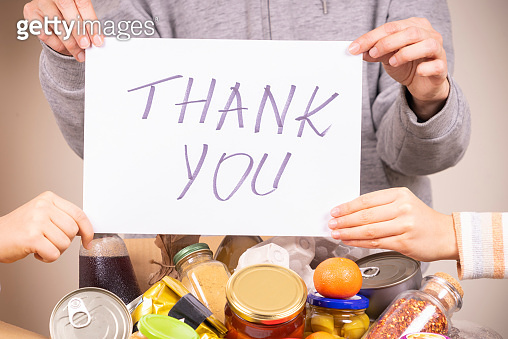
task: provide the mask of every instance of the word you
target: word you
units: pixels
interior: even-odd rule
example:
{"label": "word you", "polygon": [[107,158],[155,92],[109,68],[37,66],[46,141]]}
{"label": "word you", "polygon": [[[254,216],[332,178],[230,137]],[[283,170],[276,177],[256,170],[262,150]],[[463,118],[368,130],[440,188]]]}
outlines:
{"label": "word you", "polygon": [[[270,154],[264,153],[256,167],[254,157],[244,152],[229,154],[223,152],[218,160],[212,178],[213,196],[220,201],[226,201],[232,198],[244,183],[255,167],[250,186],[251,190],[254,195],[262,197],[274,193],[279,187],[279,183],[293,154],[287,151],[272,182],[272,189],[266,192],[259,192],[257,185],[257,180]],[[270,85],[266,85],[259,100],[257,107],[255,124],[253,129],[254,133],[259,133],[261,129],[261,123],[268,101],[271,106],[277,126],[277,134],[283,134],[287,113],[292,104],[297,88],[294,84],[289,86],[287,97],[283,105],[279,106],[275,99]],[[334,92],[325,100],[317,105],[314,102],[320,86],[315,86],[301,114],[294,119],[300,123],[295,136],[301,139],[307,126],[317,137],[325,137],[332,125],[320,131],[313,122],[319,112],[323,110],[340,95]],[[223,130],[225,122],[231,112],[235,118],[239,128],[244,128],[244,113],[249,108],[243,106],[240,82],[236,82],[233,86],[229,88],[229,95],[227,100],[216,112],[219,116],[215,126],[216,131]],[[188,106],[198,104],[204,105],[201,111],[199,123],[204,124],[209,113],[212,100],[216,91],[217,80],[212,78],[205,98],[197,100],[189,100],[195,78],[189,77],[183,94],[182,101],[174,104],[181,109],[176,123],[183,125]],[[245,169],[241,168],[237,170],[241,175],[231,192],[225,196],[219,195],[218,182],[217,178],[224,164],[240,158],[247,159],[247,165]],[[207,156],[209,148],[209,144],[202,144],[201,156],[193,169],[189,158],[188,145],[184,145],[184,155],[187,174],[187,183],[176,199],[179,200],[184,198],[200,173]],[[127,93],[149,88],[144,110],[140,117],[144,120],[149,119],[153,103],[156,99],[156,86],[162,83],[182,79],[183,75],[176,75],[130,89]],[[256,149],[264,145],[255,145]]]}

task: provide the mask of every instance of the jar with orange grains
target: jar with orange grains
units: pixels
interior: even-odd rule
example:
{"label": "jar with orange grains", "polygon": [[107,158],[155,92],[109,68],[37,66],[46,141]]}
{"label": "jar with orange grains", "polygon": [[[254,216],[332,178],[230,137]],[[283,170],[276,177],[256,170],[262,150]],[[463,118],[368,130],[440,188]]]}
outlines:
{"label": "jar with orange grains", "polygon": [[450,325],[450,319],[453,313],[460,310],[462,303],[463,291],[459,283],[452,277],[445,273],[440,272],[424,278],[420,290],[410,290],[400,293],[390,305],[376,321],[366,334],[364,338],[369,339],[386,338],[384,339],[398,339],[402,336],[412,333],[423,332],[446,335],[448,333]]}
{"label": "jar with orange grains", "polygon": [[304,334],[305,316],[305,307],[307,295],[307,289],[305,283],[295,272],[280,266],[269,264],[260,264],[247,267],[235,273],[229,280],[226,287],[227,304],[225,309],[226,325],[228,329],[227,339],[247,339],[270,338],[274,339],[287,338],[302,338]]}

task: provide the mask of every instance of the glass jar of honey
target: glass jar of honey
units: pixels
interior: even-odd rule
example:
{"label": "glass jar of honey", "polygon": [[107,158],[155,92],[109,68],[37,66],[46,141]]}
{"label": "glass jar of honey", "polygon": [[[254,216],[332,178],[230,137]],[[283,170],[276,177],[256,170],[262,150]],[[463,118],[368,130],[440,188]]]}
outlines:
{"label": "glass jar of honey", "polygon": [[365,312],[369,305],[369,301],[365,296],[357,295],[347,299],[332,299],[323,297],[318,292],[313,292],[308,295],[307,299],[308,305],[305,330],[305,338],[312,333],[322,331],[341,338],[354,339],[360,339],[369,327],[370,323],[369,317]]}
{"label": "glass jar of honey", "polygon": [[269,264],[260,264],[247,267],[236,272],[229,280],[226,286],[227,305],[225,310],[227,333],[227,339],[288,338],[302,338],[304,333],[305,317],[305,309],[307,290],[305,283],[294,271],[280,266]]}

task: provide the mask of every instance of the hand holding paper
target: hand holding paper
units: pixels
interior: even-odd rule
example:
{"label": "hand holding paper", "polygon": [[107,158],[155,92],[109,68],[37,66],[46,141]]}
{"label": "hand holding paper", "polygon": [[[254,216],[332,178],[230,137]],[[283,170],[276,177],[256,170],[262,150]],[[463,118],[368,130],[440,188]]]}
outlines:
{"label": "hand holding paper", "polygon": [[0,262],[9,263],[24,258],[32,252],[37,259],[46,262],[53,262],[68,248],[76,235],[81,235],[83,246],[87,247],[93,237],[93,229],[87,217],[81,209],[51,192],[45,192],[12,212],[0,218]]}
{"label": "hand holding paper", "polygon": [[446,56],[441,35],[433,28],[426,18],[411,18],[409,19],[387,23],[361,36],[352,43],[349,48],[350,52],[356,55],[362,53],[365,61],[382,63],[387,73],[398,82],[407,87],[412,96],[410,104],[421,120],[428,120],[442,108],[449,92],[449,83],[447,79],[448,72]]}
{"label": "hand holding paper", "polygon": [[437,260],[458,259],[458,250],[453,225],[452,216],[442,214],[429,207],[419,199],[407,188],[393,188],[365,194],[347,203],[342,204],[332,209],[331,214],[333,218],[328,222],[333,238],[342,240],[343,244],[367,248],[378,248],[394,250],[418,260],[427,262]]}

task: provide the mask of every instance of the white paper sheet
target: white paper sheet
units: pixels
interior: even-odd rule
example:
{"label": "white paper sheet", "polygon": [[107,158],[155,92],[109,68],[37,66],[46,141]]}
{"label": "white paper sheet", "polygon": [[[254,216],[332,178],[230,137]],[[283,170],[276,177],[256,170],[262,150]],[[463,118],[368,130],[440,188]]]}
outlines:
{"label": "white paper sheet", "polygon": [[107,39],[104,47],[87,50],[86,75],[84,180],[84,209],[97,232],[189,234],[235,234],[329,236],[328,224],[330,208],[358,196],[360,178],[362,57],[347,54],[348,42],[202,40],[170,39],[134,39],[127,42]]}

